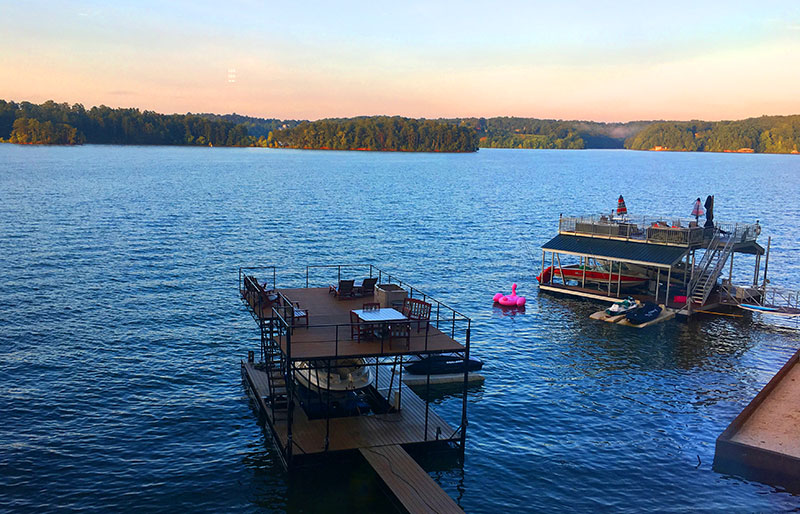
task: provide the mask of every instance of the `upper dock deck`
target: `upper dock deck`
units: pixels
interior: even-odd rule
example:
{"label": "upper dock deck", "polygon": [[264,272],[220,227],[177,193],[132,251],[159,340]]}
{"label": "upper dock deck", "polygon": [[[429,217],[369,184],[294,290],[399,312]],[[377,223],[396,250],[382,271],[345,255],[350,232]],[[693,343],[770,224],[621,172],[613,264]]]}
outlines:
{"label": "upper dock deck", "polygon": [[[297,285],[298,280],[304,287],[280,287],[275,267],[244,268],[240,270],[239,288],[242,299],[268,338],[275,340],[280,349],[290,360],[333,359],[352,357],[384,357],[465,351],[471,320],[438,300],[372,265],[349,266],[307,266],[304,275],[295,273],[285,280],[288,286]],[[398,338],[385,334],[386,323],[352,322],[352,312],[361,309],[364,303],[376,302],[373,291],[365,291],[361,296],[341,299],[330,293],[330,287],[345,278],[354,280],[377,279],[378,286],[389,284],[396,286],[401,294],[427,307],[429,314],[423,319],[413,318],[399,322],[410,327],[407,337]],[[355,337],[359,325],[379,335],[364,338]]]}
{"label": "upper dock deck", "polygon": [[[694,219],[690,220],[667,216],[629,217],[620,218],[599,215],[597,216],[563,216],[559,218],[559,234],[573,235],[596,238],[692,248],[702,247],[713,237],[714,229],[706,229],[698,224]],[[737,239],[737,244],[755,243],[761,228],[756,224],[715,222],[714,227],[723,234],[730,234]]]}
{"label": "upper dock deck", "polygon": [[[372,301],[372,297],[365,297],[339,300],[328,292],[328,287],[323,288],[307,288],[277,289],[281,294],[292,302],[299,304],[301,309],[308,312],[308,326],[301,324],[292,332],[292,359],[312,359],[359,356],[364,357],[463,351],[465,347],[436,326],[451,328],[451,319],[438,319],[434,316],[428,323],[412,321],[410,335],[407,346],[384,338],[380,339],[374,338],[359,342],[351,337],[350,311],[362,308],[363,303]],[[283,352],[287,350],[286,339],[282,338],[281,345]]]}

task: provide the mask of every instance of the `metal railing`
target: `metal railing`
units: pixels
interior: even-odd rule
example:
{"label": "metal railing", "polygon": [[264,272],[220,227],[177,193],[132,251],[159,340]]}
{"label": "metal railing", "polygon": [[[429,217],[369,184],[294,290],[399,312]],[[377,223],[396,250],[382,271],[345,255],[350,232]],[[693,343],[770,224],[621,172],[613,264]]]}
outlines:
{"label": "metal railing", "polygon": [[563,216],[559,218],[559,233],[579,235],[601,238],[680,246],[698,246],[711,237],[720,228],[724,233],[735,233],[739,235],[738,243],[755,241],[761,228],[756,224],[730,223],[716,223],[714,228],[704,229],[695,219],[684,219],[667,216],[613,217],[602,215],[592,215],[588,216]]}

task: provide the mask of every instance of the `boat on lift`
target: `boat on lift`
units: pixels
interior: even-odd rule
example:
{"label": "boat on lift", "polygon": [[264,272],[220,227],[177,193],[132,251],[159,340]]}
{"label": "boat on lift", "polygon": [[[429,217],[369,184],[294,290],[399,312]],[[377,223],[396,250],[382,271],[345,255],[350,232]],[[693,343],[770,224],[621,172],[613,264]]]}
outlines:
{"label": "boat on lift", "polygon": [[536,277],[540,284],[543,284],[550,281],[551,276],[573,281],[591,283],[607,283],[610,281],[615,284],[618,282],[622,288],[629,288],[641,286],[647,283],[650,278],[646,276],[639,274],[632,268],[624,264],[622,266],[622,273],[620,277],[620,271],[612,272],[603,264],[596,263],[593,265],[581,265],[577,264],[560,267],[558,266],[549,266],[541,273]]}
{"label": "boat on lift", "polygon": [[295,380],[302,386],[312,391],[322,391],[343,392],[360,390],[369,386],[372,380],[372,371],[362,358],[332,359],[329,369],[326,360],[298,361],[294,373]]}

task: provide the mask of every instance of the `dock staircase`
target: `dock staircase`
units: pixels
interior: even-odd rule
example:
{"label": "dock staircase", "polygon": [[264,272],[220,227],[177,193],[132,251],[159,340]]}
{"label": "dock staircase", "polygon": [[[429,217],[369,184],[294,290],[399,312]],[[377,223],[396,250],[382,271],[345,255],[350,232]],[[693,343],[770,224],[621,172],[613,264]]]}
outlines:
{"label": "dock staircase", "polygon": [[288,401],[286,381],[286,368],[283,356],[278,343],[273,337],[279,328],[274,319],[264,319],[262,330],[262,344],[263,360],[267,377],[268,389],[268,395],[265,399],[272,412],[273,421],[275,418],[276,414],[286,410],[288,406]]}
{"label": "dock staircase", "polygon": [[687,301],[700,306],[704,305],[715,286],[734,247],[735,234],[723,234],[717,230],[709,244],[701,261],[695,270],[695,274],[689,284]]}

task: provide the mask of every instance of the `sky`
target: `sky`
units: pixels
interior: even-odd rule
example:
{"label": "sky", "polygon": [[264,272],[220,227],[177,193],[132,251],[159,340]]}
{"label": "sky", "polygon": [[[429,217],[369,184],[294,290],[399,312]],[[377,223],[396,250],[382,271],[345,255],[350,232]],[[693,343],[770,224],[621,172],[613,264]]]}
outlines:
{"label": "sky", "polygon": [[445,2],[406,0],[400,2],[204,1],[83,2],[0,0],[0,99],[37,102],[49,101],[138,108],[167,113],[203,112],[230,113],[281,119],[312,119],[380,114],[430,118],[513,116],[604,121],[668,119],[734,119],[773,114],[800,114],[800,0],[631,2],[565,1]]}

